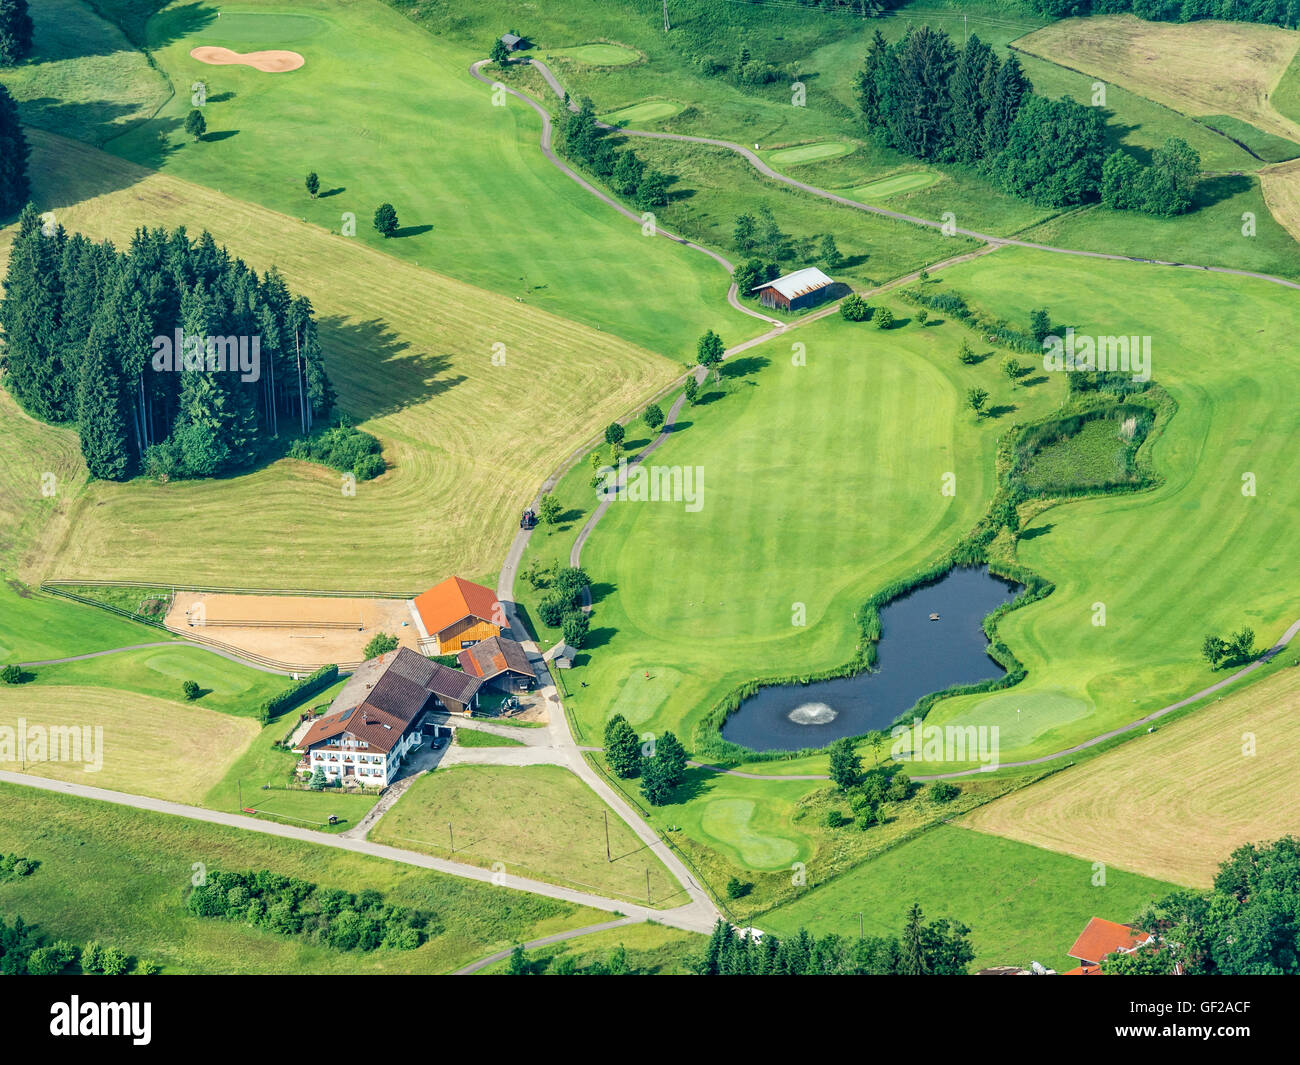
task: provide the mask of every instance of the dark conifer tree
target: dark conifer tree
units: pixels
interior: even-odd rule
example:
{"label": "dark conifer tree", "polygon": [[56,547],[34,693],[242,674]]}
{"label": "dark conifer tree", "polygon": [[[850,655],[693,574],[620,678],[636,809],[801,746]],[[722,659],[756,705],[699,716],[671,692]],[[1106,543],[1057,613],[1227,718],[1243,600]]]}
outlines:
{"label": "dark conifer tree", "polygon": [[27,166],[29,148],[23,131],[17,106],[6,87],[0,83],[0,222],[19,212],[30,196],[30,185]]}
{"label": "dark conifer tree", "polygon": [[28,0],[0,0],[0,66],[12,66],[28,56],[32,48],[34,27],[28,8]]}

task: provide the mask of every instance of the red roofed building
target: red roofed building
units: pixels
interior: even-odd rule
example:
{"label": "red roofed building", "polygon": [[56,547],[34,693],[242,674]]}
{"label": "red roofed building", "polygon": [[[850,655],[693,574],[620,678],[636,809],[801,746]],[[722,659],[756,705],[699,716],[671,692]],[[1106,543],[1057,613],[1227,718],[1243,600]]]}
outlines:
{"label": "red roofed building", "polygon": [[499,636],[493,636],[459,652],[457,658],[460,669],[467,674],[507,692],[530,690],[536,675],[525,651],[518,642]]}
{"label": "red roofed building", "polygon": [[438,655],[455,653],[478,642],[500,634],[505,625],[504,613],[493,591],[483,586],[453,576],[418,596],[411,603],[420,636],[421,653]]}
{"label": "red roofed building", "polygon": [[1062,975],[1095,975],[1101,973],[1101,963],[1107,956],[1118,953],[1127,953],[1151,943],[1152,938],[1149,934],[1125,925],[1099,918],[1093,917],[1068,952],[1068,956],[1081,962],[1081,966]]}

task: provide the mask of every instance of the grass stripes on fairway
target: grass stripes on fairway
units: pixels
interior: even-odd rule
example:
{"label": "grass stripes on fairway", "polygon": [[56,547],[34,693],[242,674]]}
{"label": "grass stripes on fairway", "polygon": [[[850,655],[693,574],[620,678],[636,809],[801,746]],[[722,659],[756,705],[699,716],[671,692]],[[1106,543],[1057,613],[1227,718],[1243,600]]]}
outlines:
{"label": "grass stripes on fairway", "polygon": [[1272,840],[1295,831],[1300,819],[1300,796],[1294,786],[1300,766],[1300,669],[1288,669],[1202,708],[1189,717],[979,809],[965,820],[974,828],[1197,887],[1208,887],[1219,865],[1237,845]]}
{"label": "grass stripes on fairway", "polygon": [[[517,512],[573,446],[677,372],[673,363],[612,336],[400,261],[353,241],[167,175],[151,172],[65,139],[33,130],[33,171],[41,208],[54,208],[65,228],[124,244],[137,224],[204,227],[260,271],[278,264],[292,288],[312,298],[329,372],[339,394],[339,409],[382,439],[391,470],[346,496],[338,472],[288,459],[235,478],[162,484],[141,480],[125,485],[96,482],[79,491],[67,434],[17,420],[20,434],[50,451],[28,452],[12,475],[24,508],[40,508],[40,470],[67,471],[55,503],[68,508],[61,550],[57,538],[42,540],[47,570],[64,577],[259,586],[412,588],[434,583],[449,572],[484,578],[495,570],[515,529]],[[505,344],[505,365],[493,365],[493,344]]]}
{"label": "grass stripes on fairway", "polygon": [[[1268,647],[1300,613],[1290,576],[1300,567],[1300,540],[1295,535],[1300,486],[1293,440],[1300,431],[1300,413],[1279,384],[1300,371],[1300,355],[1279,340],[1295,329],[1295,292],[1251,279],[1120,263],[1091,263],[1017,249],[952,269],[949,281],[973,304],[1012,320],[1023,320],[1028,306],[1047,306],[1055,323],[1070,322],[1080,334],[1151,336],[1153,376],[1180,404],[1150,453],[1156,471],[1166,482],[1153,491],[1066,502],[1040,513],[1029,523],[1018,549],[1018,559],[1057,586],[1049,598],[1008,615],[999,627],[1003,639],[1027,665],[1028,680],[996,698],[969,696],[943,702],[931,712],[934,723],[996,724],[1023,698],[1050,693],[1090,704],[1087,716],[1050,714],[1040,721],[1044,731],[1032,738],[1024,721],[1000,746],[1003,762],[1047,753],[1123,724],[1198,690],[1217,678],[1199,656],[1203,635],[1251,626],[1261,647]],[[1095,625],[1096,604],[1105,604],[1105,625]],[[1035,707],[1025,702],[1022,717],[1035,720]],[[977,704],[993,715],[982,723]]]}
{"label": "grass stripes on fairway", "polygon": [[861,929],[868,935],[899,935],[910,904],[919,903],[928,921],[946,918],[969,925],[975,958],[970,970],[999,965],[1028,966],[1034,960],[1060,972],[1078,965],[1065,954],[1093,915],[1120,922],[1130,921],[1145,904],[1173,889],[1174,885],[1109,867],[1102,887],[1090,862],[958,827],[942,825],[868,862],[759,919],[762,929],[789,936],[803,927],[820,935],[831,933],[854,939]]}

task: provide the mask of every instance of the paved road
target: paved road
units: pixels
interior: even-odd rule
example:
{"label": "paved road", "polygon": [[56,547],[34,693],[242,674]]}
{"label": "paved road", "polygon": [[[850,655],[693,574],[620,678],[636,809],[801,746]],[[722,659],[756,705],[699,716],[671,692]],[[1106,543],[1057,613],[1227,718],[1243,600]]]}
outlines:
{"label": "paved road", "polygon": [[[566,941],[571,939],[637,923],[637,919],[628,917],[555,934],[523,943],[524,949],[532,949]],[[465,975],[472,974],[509,957],[514,948],[495,953],[454,971],[451,975]]]}
{"label": "paved road", "polygon": [[611,899],[532,879],[505,874],[364,840],[352,839],[300,827],[79,784],[0,770],[0,782],[80,797],[293,840],[370,856],[494,885],[504,889],[527,892],[626,916],[636,920],[649,920],[690,931],[707,933],[712,929],[716,915],[695,905],[687,905],[668,910],[658,910],[624,901]]}

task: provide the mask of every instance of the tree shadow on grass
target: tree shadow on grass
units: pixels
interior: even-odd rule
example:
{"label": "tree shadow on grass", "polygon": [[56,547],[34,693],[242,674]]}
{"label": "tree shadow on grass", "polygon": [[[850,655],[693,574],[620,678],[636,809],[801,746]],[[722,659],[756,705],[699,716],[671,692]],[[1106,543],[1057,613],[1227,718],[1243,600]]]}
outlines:
{"label": "tree shadow on grass", "polygon": [[999,404],[987,408],[985,414],[988,419],[999,419],[1008,414],[1013,413],[1019,409],[1017,405],[1013,404]]}
{"label": "tree shadow on grass", "polygon": [[601,602],[610,595],[617,589],[617,585],[611,582],[605,581],[592,582],[589,588],[592,604]]}
{"label": "tree shadow on grass", "polygon": [[434,227],[430,224],[417,225],[401,227],[395,230],[391,235],[392,238],[405,238],[420,235],[431,231]]}
{"label": "tree shadow on grass", "polygon": [[764,356],[753,355],[755,356],[744,356],[725,361],[720,368],[724,378],[734,379],[749,376],[770,365],[770,359]]}
{"label": "tree shadow on grass", "polygon": [[1049,534],[1055,527],[1053,523],[1048,523],[1019,532],[1019,540],[1033,540]]}
{"label": "tree shadow on grass", "polygon": [[223,141],[231,138],[239,134],[240,130],[223,130],[205,133],[199,140],[205,143],[213,143]]}
{"label": "tree shadow on grass", "polygon": [[1230,174],[1201,180],[1196,186],[1193,195],[1193,210],[1214,205],[1251,190],[1254,185],[1254,179],[1250,176],[1238,174]]}
{"label": "tree shadow on grass", "polygon": [[682,805],[700,797],[713,789],[716,783],[715,778],[719,775],[712,770],[692,767],[688,767],[685,772],[681,783],[674,792],[672,798],[672,805]]}
{"label": "tree shadow on grass", "polygon": [[317,199],[322,199],[332,197],[340,194],[346,191],[346,187],[342,186],[338,186],[318,193]]}
{"label": "tree shadow on grass", "polygon": [[584,651],[590,651],[606,646],[617,633],[617,629],[607,626],[594,628],[589,631],[583,645]]}

